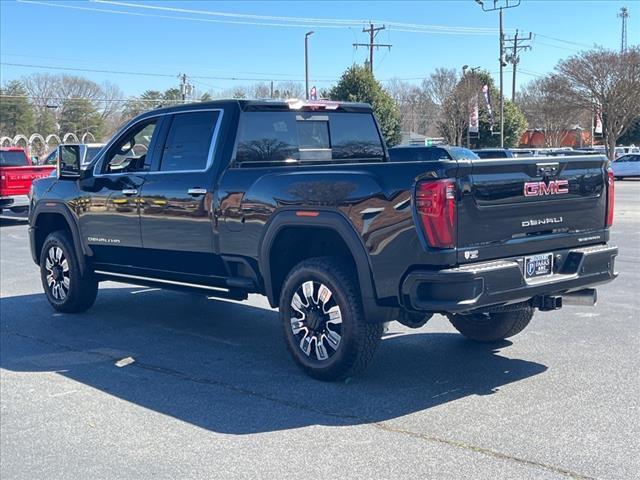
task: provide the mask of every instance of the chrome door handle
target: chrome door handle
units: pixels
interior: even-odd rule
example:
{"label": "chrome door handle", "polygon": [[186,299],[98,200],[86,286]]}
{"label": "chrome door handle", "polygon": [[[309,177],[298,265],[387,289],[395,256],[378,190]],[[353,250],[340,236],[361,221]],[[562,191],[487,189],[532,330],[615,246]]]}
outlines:
{"label": "chrome door handle", "polygon": [[123,195],[128,196],[136,195],[138,194],[138,190],[136,189],[123,189],[121,192]]}
{"label": "chrome door handle", "polygon": [[203,195],[207,194],[207,189],[203,188],[191,188],[189,189],[188,190],[188,194],[196,196],[197,195]]}

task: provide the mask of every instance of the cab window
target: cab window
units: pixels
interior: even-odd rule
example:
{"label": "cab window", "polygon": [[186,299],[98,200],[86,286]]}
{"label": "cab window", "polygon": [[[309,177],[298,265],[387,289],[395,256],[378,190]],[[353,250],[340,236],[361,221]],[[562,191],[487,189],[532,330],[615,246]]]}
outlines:
{"label": "cab window", "polygon": [[149,170],[150,165],[148,157],[150,145],[157,131],[158,117],[142,122],[131,129],[112,146],[106,156],[103,164],[102,173],[108,174],[129,173]]}

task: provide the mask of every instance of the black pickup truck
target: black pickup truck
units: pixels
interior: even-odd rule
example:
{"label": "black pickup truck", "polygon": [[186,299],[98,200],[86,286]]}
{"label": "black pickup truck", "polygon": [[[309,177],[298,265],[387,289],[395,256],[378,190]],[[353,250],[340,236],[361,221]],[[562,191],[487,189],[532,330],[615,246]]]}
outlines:
{"label": "black pickup truck", "polygon": [[87,166],[81,166],[78,146],[61,146],[58,175],[35,182],[30,197],[30,238],[33,260],[39,265],[46,297],[56,311],[81,312],[93,305],[100,281],[108,280],[184,290],[222,298],[244,300],[249,293],[265,294],[273,307],[279,307],[287,346],[294,358],[308,374],[321,379],[343,378],[362,370],[371,360],[386,322],[394,320],[418,328],[434,313],[444,313],[461,333],[474,340],[493,341],[517,334],[529,323],[535,309],[552,310],[568,303],[595,304],[594,286],[614,279],[615,247],[607,245],[613,214],[613,177],[603,156],[537,158],[510,160],[449,159],[391,162],[370,105],[329,102],[284,102],[229,100],[179,106],[147,112],[125,125]]}

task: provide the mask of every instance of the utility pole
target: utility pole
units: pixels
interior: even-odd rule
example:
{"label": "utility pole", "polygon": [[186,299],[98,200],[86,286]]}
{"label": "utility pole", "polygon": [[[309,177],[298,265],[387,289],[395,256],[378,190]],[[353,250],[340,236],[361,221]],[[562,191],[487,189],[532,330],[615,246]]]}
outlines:
{"label": "utility pole", "polygon": [[183,104],[186,103],[187,96],[192,94],[193,90],[193,86],[188,83],[187,82],[187,75],[185,74],[179,74],[178,77],[181,81],[180,86],[180,90],[182,102]]}
{"label": "utility pole", "polygon": [[516,86],[516,77],[517,65],[520,59],[519,54],[520,51],[528,50],[532,49],[530,45],[525,45],[521,42],[532,40],[532,35],[533,34],[529,33],[528,37],[519,37],[519,33],[517,29],[514,38],[505,38],[505,42],[512,42],[513,44],[512,54],[507,57],[507,59],[513,66],[512,89],[512,102],[515,102]]}
{"label": "utility pole", "polygon": [[621,7],[620,12],[617,16],[621,19],[622,24],[621,35],[621,41],[620,52],[624,54],[627,50],[627,20],[629,16],[628,7]]}
{"label": "utility pole", "polygon": [[512,84],[512,102],[515,102],[516,84],[516,74],[518,59],[517,54],[518,50],[518,29],[516,31],[513,42],[513,46],[512,63],[513,67]]}
{"label": "utility pole", "polygon": [[503,70],[506,65],[504,51],[504,40],[503,17],[503,10],[516,7],[520,5],[521,0],[493,0],[493,7],[486,8],[484,4],[484,0],[475,0],[482,8],[483,12],[499,11],[499,54],[500,76],[500,144],[501,148],[504,148],[504,100],[503,77]]}
{"label": "utility pole", "polygon": [[373,68],[374,46],[377,50],[381,47],[391,49],[392,45],[390,44],[381,44],[375,43],[375,38],[378,32],[382,30],[386,29],[386,26],[374,27],[374,24],[370,23],[368,28],[363,28],[362,31],[364,33],[369,33],[369,43],[354,43],[353,45],[356,49],[361,46],[369,48],[369,68],[372,75],[373,75]]}
{"label": "utility pole", "polygon": [[305,62],[305,92],[306,100],[309,100],[309,76],[308,53],[308,39],[315,31],[310,31],[305,34],[304,40],[305,40],[304,46]]}

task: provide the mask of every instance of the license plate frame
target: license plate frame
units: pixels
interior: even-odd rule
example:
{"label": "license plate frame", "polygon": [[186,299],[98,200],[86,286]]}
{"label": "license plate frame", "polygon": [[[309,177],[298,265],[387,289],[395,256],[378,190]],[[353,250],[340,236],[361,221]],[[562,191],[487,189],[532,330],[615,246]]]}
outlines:
{"label": "license plate frame", "polygon": [[542,277],[553,275],[554,257],[553,253],[546,253],[534,255],[524,257],[523,268],[523,273],[526,280],[530,280]]}

